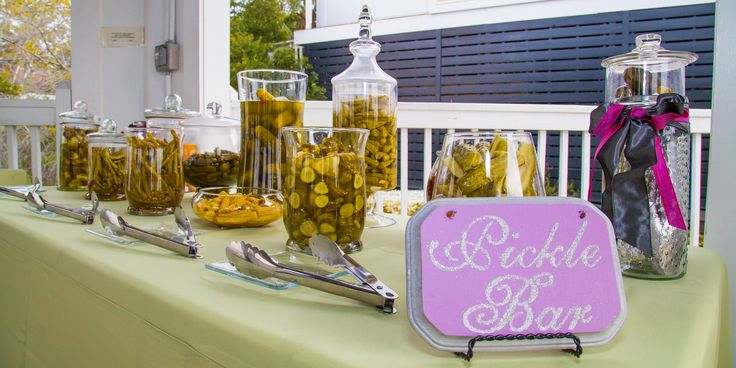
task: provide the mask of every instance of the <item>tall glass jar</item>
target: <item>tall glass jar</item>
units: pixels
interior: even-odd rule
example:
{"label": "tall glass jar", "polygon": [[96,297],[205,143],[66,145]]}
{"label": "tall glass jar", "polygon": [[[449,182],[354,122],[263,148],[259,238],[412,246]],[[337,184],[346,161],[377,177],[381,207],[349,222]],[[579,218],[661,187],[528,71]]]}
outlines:
{"label": "tall glass jar", "polygon": [[181,97],[175,93],[170,95],[166,96],[163,107],[152,108],[144,110],[144,116],[149,127],[174,128],[178,128],[183,120],[199,116],[198,112],[184,108]]}
{"label": "tall glass jar", "polygon": [[309,240],[313,235],[322,234],[332,239],[346,252],[355,252],[363,248],[360,239],[364,226],[366,190],[364,152],[368,131],[364,129],[332,128],[310,128],[288,127],[282,130],[286,157],[285,176],[282,186],[284,198],[284,223],[289,236],[286,248],[309,253]]}
{"label": "tall glass jar", "polygon": [[[371,198],[376,191],[395,189],[397,182],[397,133],[396,118],[397,96],[397,81],[381,69],[376,61],[376,57],[380,51],[380,44],[372,40],[371,31],[371,15],[368,7],[364,6],[359,17],[360,28],[357,39],[350,44],[350,50],[354,57],[352,64],[344,71],[332,79],[333,127],[356,128],[368,129],[370,133],[366,147],[366,178],[367,190]],[[369,206],[370,211],[367,215],[366,226],[371,227],[387,226],[396,222],[392,219],[376,214],[375,206]]]}
{"label": "tall glass jar", "polygon": [[75,101],[73,110],[59,114],[60,120],[57,135],[57,189],[64,191],[86,191],[89,179],[88,172],[88,144],[87,135],[99,131],[99,120],[94,114],[87,112],[87,104],[83,101]]}
{"label": "tall glass jar", "polygon": [[238,73],[238,81],[241,116],[241,143],[240,148],[241,164],[238,177],[238,186],[255,188],[278,189],[278,172],[285,159],[283,154],[277,154],[279,132],[282,127],[303,126],[304,104],[306,96],[307,75],[299,72],[283,70],[246,70]]}
{"label": "tall glass jar", "polygon": [[125,192],[129,204],[128,213],[136,215],[164,215],[173,213],[176,207],[180,206],[184,193],[184,186],[180,132],[180,128],[152,128],[128,128],[126,132],[127,143]]}
{"label": "tall glass jar", "polygon": [[125,135],[116,131],[116,124],[114,120],[105,119],[101,126],[100,132],[94,133],[88,135],[89,147],[89,175],[90,175],[87,195],[88,200],[93,190],[97,195],[98,199],[104,201],[116,201],[125,199],[125,189],[124,185],[126,166],[125,168],[126,156],[126,140]]}
{"label": "tall glass jar", "polygon": [[[681,216],[683,224],[678,228],[672,218],[668,219],[660,186],[661,182],[655,178],[654,166],[645,168],[642,175],[643,181],[638,184],[646,193],[643,202],[635,206],[650,214],[636,213],[636,219],[620,215],[613,215],[621,266],[625,275],[653,279],[670,279],[680,277],[686,273],[688,238],[687,224],[689,211],[690,175],[690,135],[687,120],[688,102],[685,96],[685,67],[697,59],[697,55],[690,52],[666,50],[660,46],[661,38],[659,34],[644,34],[636,37],[636,48],[628,53],[607,58],[602,61],[602,66],[606,68],[606,103],[608,110],[623,111],[622,118],[631,124],[627,134],[635,130],[644,132],[641,127],[652,129],[645,121],[658,115],[663,118],[674,113],[680,114],[680,120],[674,121],[670,119],[663,128],[654,130],[653,137],[647,138],[646,145],[650,151],[659,141]],[[615,202],[619,197],[631,198],[631,187],[623,188],[622,179],[610,181],[613,176],[624,173],[628,177],[637,161],[642,161],[641,152],[634,156],[635,143],[649,136],[640,134],[635,137],[621,139],[620,150],[626,150],[627,154],[621,153],[605,166],[607,186],[603,194],[603,208],[610,216],[614,213],[623,213],[621,209],[632,205],[631,201],[625,203]],[[642,223],[649,236],[629,235],[634,223]],[[618,145],[614,136],[608,141],[609,147]],[[622,238],[637,238],[636,242],[628,242]]]}
{"label": "tall glass jar", "polygon": [[234,186],[237,182],[237,175],[241,165],[240,154],[240,122],[221,115],[222,106],[218,103],[212,102],[207,105],[207,113],[203,116],[186,119],[182,123],[182,137],[184,161],[184,175],[187,183],[197,188],[223,186]]}

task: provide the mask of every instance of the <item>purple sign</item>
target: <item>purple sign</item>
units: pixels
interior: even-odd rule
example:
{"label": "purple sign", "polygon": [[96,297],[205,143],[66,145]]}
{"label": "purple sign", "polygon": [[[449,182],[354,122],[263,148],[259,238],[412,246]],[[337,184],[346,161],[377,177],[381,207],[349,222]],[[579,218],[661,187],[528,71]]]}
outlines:
{"label": "purple sign", "polygon": [[577,334],[610,332],[610,338],[620,326],[625,309],[620,272],[610,222],[603,214],[588,203],[578,199],[540,200],[517,199],[475,204],[471,201],[446,202],[430,207],[418,224],[421,266],[412,277],[421,276],[421,306],[427,321],[445,336],[471,336],[491,334],[518,334],[572,332]]}

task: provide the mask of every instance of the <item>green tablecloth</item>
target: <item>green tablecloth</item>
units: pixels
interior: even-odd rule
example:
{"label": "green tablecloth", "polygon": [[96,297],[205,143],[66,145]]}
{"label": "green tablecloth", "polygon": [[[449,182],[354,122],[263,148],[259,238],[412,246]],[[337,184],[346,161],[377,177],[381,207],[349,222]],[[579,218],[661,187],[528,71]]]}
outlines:
{"label": "green tablecloth", "polygon": [[[208,246],[202,249],[203,259],[191,260],[148,245],[121,246],[86,234],[85,228],[101,229],[99,224],[84,226],[62,218],[45,218],[22,209],[23,202],[0,198],[0,367],[397,367],[467,367],[466,363],[448,353],[434,350],[421,339],[408,323],[405,298],[400,299],[396,315],[383,315],[362,304],[302,287],[281,291],[270,290],[204,269],[206,263],[224,259],[224,246],[232,239],[244,239],[271,251],[282,250],[285,233],[280,222],[258,229],[220,230],[197,219],[192,222],[203,234],[197,238]],[[731,359],[727,301],[726,269],[720,257],[705,248],[691,251],[688,275],[677,281],[655,282],[624,278],[629,310],[625,324],[613,341],[602,347],[587,348],[580,360],[559,351],[512,353],[478,353],[471,366],[516,367],[728,367]],[[365,250],[354,257],[405,297],[404,240],[405,217],[394,227],[364,231]],[[79,204],[81,193],[62,193],[51,190],[45,197],[58,203]],[[125,216],[138,224],[148,221],[173,221],[173,217],[149,218]],[[123,213],[125,201],[104,205]]]}
{"label": "green tablecloth", "polygon": [[0,186],[13,185],[26,185],[31,183],[30,177],[25,170],[17,169],[0,169]]}

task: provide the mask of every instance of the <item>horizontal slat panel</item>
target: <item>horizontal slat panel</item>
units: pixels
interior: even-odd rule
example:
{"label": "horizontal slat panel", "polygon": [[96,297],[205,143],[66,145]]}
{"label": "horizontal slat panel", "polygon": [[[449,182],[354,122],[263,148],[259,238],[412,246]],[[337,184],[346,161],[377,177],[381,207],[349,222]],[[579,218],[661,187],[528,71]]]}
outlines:
{"label": "horizontal slat panel", "polygon": [[602,35],[593,37],[575,37],[559,39],[551,39],[506,43],[496,43],[496,42],[483,44],[453,47],[449,47],[443,50],[443,56],[453,56],[470,55],[482,53],[490,53],[516,51],[535,50],[543,50],[566,49],[580,47],[597,47],[603,45],[617,45],[621,40],[621,35]]}
{"label": "horizontal slat panel", "polygon": [[620,48],[616,46],[600,46],[602,47],[567,50],[559,50],[539,51],[487,54],[467,56],[449,57],[442,57],[442,66],[469,64],[493,63],[504,62],[512,62],[535,60],[550,60],[548,59],[561,60],[568,59],[572,60],[590,58],[604,58],[615,54],[619,52]]}
{"label": "horizontal slat panel", "polygon": [[[499,74],[465,75],[461,76],[444,76],[442,80],[444,85],[475,84],[513,82],[532,82],[536,81],[543,82],[586,80],[592,80],[603,81],[605,77],[605,71],[600,68],[592,70],[570,71],[544,71],[538,72],[534,71]],[[488,73],[495,72],[495,66],[488,66]]]}

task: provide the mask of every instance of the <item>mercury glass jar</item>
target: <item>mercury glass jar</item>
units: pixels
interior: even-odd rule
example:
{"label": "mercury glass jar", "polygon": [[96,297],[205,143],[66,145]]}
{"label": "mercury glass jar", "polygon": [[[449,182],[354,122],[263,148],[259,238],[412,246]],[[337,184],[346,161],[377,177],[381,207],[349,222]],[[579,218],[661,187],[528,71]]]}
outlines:
{"label": "mercury glass jar", "polygon": [[[667,50],[660,46],[661,38],[659,34],[643,34],[636,37],[636,48],[628,53],[607,58],[602,61],[602,66],[606,68],[606,103],[609,109],[622,104],[625,114],[634,115],[633,111],[638,109],[640,113],[646,112],[646,116],[661,115],[671,111],[658,111],[658,98],[670,93],[682,96],[677,110],[681,111],[686,121],[688,104],[685,94],[685,67],[697,59],[697,55],[691,52]],[[651,234],[651,247],[632,244],[622,240],[617,229],[617,242],[622,270],[625,275],[653,279],[670,279],[680,277],[686,273],[688,238],[688,230],[674,227],[665,214],[662,196],[652,167],[645,169],[643,176],[649,202],[641,206],[648,209]],[[684,223],[688,223],[690,184],[690,136],[688,123],[669,124],[654,133],[661,143],[662,150],[672,184]],[[614,164],[613,176],[632,170],[632,163],[626,155],[620,153],[618,162]],[[626,149],[633,141],[629,139],[621,150]],[[606,198],[607,193],[604,193],[604,210]],[[656,142],[653,138],[652,145]]]}
{"label": "mercury glass jar", "polygon": [[99,200],[106,201],[111,201],[124,200],[125,196],[124,179],[125,181],[126,143],[126,139],[124,134],[117,132],[115,120],[105,119],[102,124],[99,132],[88,135],[89,147],[89,176],[90,174],[87,197],[90,197],[92,190],[96,193]]}
{"label": "mercury glass jar", "polygon": [[147,126],[151,127],[178,128],[184,119],[195,117],[201,115],[197,112],[183,108],[182,98],[176,94],[171,94],[166,97],[164,103],[164,107],[153,108],[144,110],[144,116],[147,122]]}
{"label": "mercury glass jar", "polygon": [[240,121],[221,116],[222,105],[218,103],[212,102],[207,105],[207,111],[203,116],[186,119],[182,122],[183,166],[185,179],[188,184],[198,188],[222,186],[234,186],[237,182],[237,177],[240,166]]}
{"label": "mercury glass jar", "polygon": [[[352,64],[344,71],[332,79],[333,127],[369,129],[370,133],[366,146],[365,160],[366,164],[366,188],[370,196],[377,191],[395,189],[397,182],[397,133],[396,118],[397,96],[397,81],[379,67],[376,58],[381,49],[380,44],[372,40],[371,29],[371,16],[368,6],[363,6],[359,19],[360,28],[357,39],[350,44],[350,50],[354,57]],[[368,227],[378,227],[392,225],[395,221],[389,218],[375,213],[375,206],[368,206],[372,210],[367,214],[366,223]]]}
{"label": "mercury glass jar", "polygon": [[87,111],[87,104],[83,101],[75,101],[73,110],[59,114],[60,120],[57,132],[57,189],[64,191],[86,191],[88,183],[88,144],[87,135],[98,131],[99,125],[99,119],[93,114]]}

